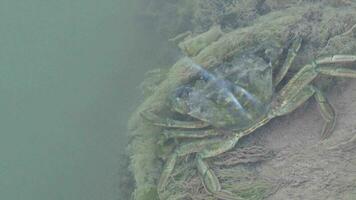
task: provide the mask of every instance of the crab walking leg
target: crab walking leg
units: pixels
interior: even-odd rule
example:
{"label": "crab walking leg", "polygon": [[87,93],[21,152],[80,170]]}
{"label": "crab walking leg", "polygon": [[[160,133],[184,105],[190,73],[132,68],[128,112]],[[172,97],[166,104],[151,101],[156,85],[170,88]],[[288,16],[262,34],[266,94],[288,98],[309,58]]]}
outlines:
{"label": "crab walking leg", "polygon": [[161,175],[158,184],[158,192],[160,192],[164,191],[165,187],[167,184],[171,174],[174,169],[177,158],[183,156],[193,153],[199,152],[207,146],[210,146],[220,142],[224,140],[223,139],[217,138],[212,138],[208,139],[196,141],[184,143],[177,147],[166,161],[163,167]]}
{"label": "crab walking leg", "polygon": [[243,200],[243,198],[237,196],[227,191],[222,190],[219,181],[213,171],[212,171],[204,160],[204,159],[214,157],[219,155],[232,149],[241,138],[253,132],[253,131],[269,122],[271,118],[267,117],[264,117],[258,121],[258,122],[247,128],[243,130],[237,132],[230,137],[223,140],[217,141],[209,145],[206,145],[201,151],[197,152],[196,162],[199,174],[202,178],[206,190],[218,198],[222,199],[231,200]]}
{"label": "crab walking leg", "polygon": [[320,67],[317,71],[323,74],[333,76],[345,77],[352,78],[356,78],[356,70],[346,68],[332,67]]}
{"label": "crab walking leg", "polygon": [[177,152],[173,152],[170,156],[166,161],[164,165],[162,173],[161,173],[159,181],[157,186],[158,190],[158,194],[159,193],[163,191],[164,191],[165,187],[172,172],[175,166],[176,161],[178,157],[178,153]]}
{"label": "crab walking leg", "polygon": [[150,122],[154,125],[163,127],[176,128],[193,128],[191,129],[198,128],[204,128],[210,126],[208,123],[201,121],[181,121],[168,118],[162,118],[158,116],[151,111],[144,111],[140,113],[142,118],[143,117],[146,120]]}
{"label": "crab walking leg", "polygon": [[186,155],[193,153],[197,153],[197,159],[196,164],[199,172],[203,179],[204,184],[207,190],[208,191],[216,196],[216,197],[229,200],[241,200],[241,198],[233,196],[233,195],[226,191],[221,190],[220,184],[217,178],[213,172],[204,161],[203,159],[213,157],[221,154],[233,148],[240,139],[240,138],[253,132],[253,131],[269,122],[271,118],[267,117],[263,117],[263,118],[253,125],[241,131],[237,132],[230,137],[225,139],[219,138],[214,138],[191,142],[186,143],[176,148],[169,158],[166,161],[161,174],[158,185],[158,191],[159,193],[163,191],[174,168],[178,157]]}
{"label": "crab walking leg", "polygon": [[221,135],[222,134],[218,131],[214,129],[208,129],[206,130],[164,130],[163,133],[167,139],[174,138],[203,138],[208,137]]}
{"label": "crab walking leg", "polygon": [[277,98],[276,103],[282,104],[278,106],[284,106],[287,102],[286,100],[292,98],[302,90],[312,81],[320,74],[324,74],[328,75],[335,76],[349,77],[356,78],[356,70],[349,69],[345,68],[335,67],[326,67],[322,65],[327,64],[350,64],[356,62],[356,55],[335,55],[327,57],[318,59],[310,64],[304,66],[281,90]]}
{"label": "crab walking leg", "polygon": [[356,65],[356,55],[333,55],[335,56],[326,57],[321,59],[317,59],[315,62],[317,66],[316,69],[317,72],[323,74],[333,76],[343,77],[356,78],[356,70],[352,69],[334,66],[330,67],[326,67],[320,66],[318,65],[329,64],[346,64],[355,63]]}
{"label": "crab walking leg", "polygon": [[185,143],[177,147],[171,155],[166,161],[161,174],[158,185],[158,192],[163,192],[168,182],[168,180],[175,166],[177,158],[181,156],[187,155],[193,153],[197,153],[197,163],[198,170],[203,179],[204,184],[207,190],[211,193],[215,195],[219,198],[231,200],[241,200],[241,198],[235,197],[228,192],[220,190],[220,184],[214,173],[210,170],[208,166],[203,160],[204,159],[217,156],[233,148],[240,139],[242,137],[254,131],[258,128],[264,125],[269,122],[270,118],[264,116],[261,120],[253,125],[241,131],[237,132],[230,137],[226,138],[213,138],[191,142]]}
{"label": "crab walking leg", "polygon": [[221,189],[221,186],[219,181],[215,174],[204,160],[204,159],[217,156],[233,148],[242,136],[241,135],[236,137],[235,137],[221,141],[209,146],[205,146],[207,147],[201,151],[197,153],[196,158],[196,163],[198,171],[201,177],[203,183],[207,191],[216,197],[221,199],[232,200],[241,200],[243,199],[227,191]]}
{"label": "crab walking leg", "polygon": [[322,133],[322,139],[324,139],[328,138],[331,134],[335,126],[336,118],[335,110],[334,109],[322,92],[317,88],[314,87],[315,94],[314,96],[319,106],[320,111],[322,116],[326,122],[323,128]]}
{"label": "crab walking leg", "polygon": [[335,125],[335,112],[332,106],[328,101],[326,98],[319,89],[313,86],[309,85],[310,86],[306,86],[303,90],[293,97],[285,100],[287,103],[285,104],[281,107],[276,107],[272,108],[270,115],[273,119],[273,117],[285,115],[293,111],[306,101],[313,95],[317,102],[318,103],[320,112],[323,118],[326,122],[321,133],[323,139],[329,137],[333,130]]}
{"label": "crab walking leg", "polygon": [[288,50],[287,56],[283,65],[277,74],[275,79],[274,80],[274,86],[276,86],[280,83],[287,73],[296,57],[298,52],[300,49],[302,42],[302,37],[301,39],[300,37],[293,41],[293,42],[291,46]]}
{"label": "crab walking leg", "polygon": [[[283,104],[278,104],[272,105],[275,107],[272,107],[270,113],[269,112],[269,117],[272,118],[285,115],[290,113],[296,109],[301,105],[307,101],[310,97],[314,95],[315,92],[313,86],[310,86],[308,85],[301,91],[294,96],[285,96],[285,98],[283,99],[278,99],[284,102]],[[279,97],[278,95],[277,99]]]}
{"label": "crab walking leg", "polygon": [[221,186],[218,179],[214,173],[209,167],[207,163],[198,155],[196,159],[197,166],[199,174],[201,175],[202,181],[207,191],[208,191],[218,198],[220,199],[229,200],[245,200],[233,194],[232,193],[221,189]]}
{"label": "crab walking leg", "polygon": [[356,61],[356,55],[332,55],[334,56],[329,56],[317,59],[315,62],[319,65],[326,64],[330,64],[347,63],[352,63]]}

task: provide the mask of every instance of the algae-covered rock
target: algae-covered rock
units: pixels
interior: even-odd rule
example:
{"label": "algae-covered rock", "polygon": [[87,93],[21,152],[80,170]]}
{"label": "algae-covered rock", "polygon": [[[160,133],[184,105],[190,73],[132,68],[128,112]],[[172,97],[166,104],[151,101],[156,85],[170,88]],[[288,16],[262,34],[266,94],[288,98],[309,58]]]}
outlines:
{"label": "algae-covered rock", "polygon": [[136,190],[134,194],[133,193],[133,197],[134,199],[147,200],[154,200],[159,199],[158,193],[157,192],[157,188],[154,186],[148,186],[144,188],[140,188],[140,190]]}
{"label": "algae-covered rock", "polygon": [[222,34],[223,34],[219,26],[214,26],[210,28],[210,30],[195,37],[190,37],[179,43],[178,45],[182,50],[184,52],[189,56],[193,56],[197,55],[200,51],[215,41],[219,39]]}

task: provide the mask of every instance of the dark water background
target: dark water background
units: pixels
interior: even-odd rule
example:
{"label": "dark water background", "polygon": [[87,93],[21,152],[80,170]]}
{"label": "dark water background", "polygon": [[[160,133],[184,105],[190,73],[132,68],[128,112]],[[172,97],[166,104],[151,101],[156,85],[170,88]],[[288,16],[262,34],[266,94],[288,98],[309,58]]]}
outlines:
{"label": "dark water background", "polygon": [[142,81],[144,72],[156,66],[156,59],[160,55],[153,47],[158,45],[161,38],[146,26],[136,23],[136,15],[139,10],[134,1],[126,0],[49,0],[45,1],[39,0],[1,0],[0,5],[0,133],[0,199],[13,200],[104,200],[122,199],[119,192],[119,176],[122,165],[121,156],[127,143],[126,130],[127,117],[139,101],[140,93],[136,86]]}

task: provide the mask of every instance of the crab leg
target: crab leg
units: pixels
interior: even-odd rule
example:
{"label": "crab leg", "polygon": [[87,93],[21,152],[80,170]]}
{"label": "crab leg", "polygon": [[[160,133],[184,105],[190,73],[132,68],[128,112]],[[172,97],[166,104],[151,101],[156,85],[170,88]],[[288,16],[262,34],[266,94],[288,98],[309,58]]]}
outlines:
{"label": "crab leg", "polygon": [[178,153],[175,151],[174,151],[167,160],[166,160],[159,180],[157,186],[158,193],[160,193],[163,191],[164,191],[166,185],[175,166],[177,158],[178,158]]}
{"label": "crab leg", "polygon": [[241,200],[241,198],[235,196],[226,191],[222,190],[219,181],[213,171],[209,168],[208,164],[204,160],[204,159],[216,156],[233,148],[242,136],[253,131],[257,128],[266,123],[268,121],[263,121],[263,124],[259,123],[252,128],[236,133],[231,137],[226,139],[218,138],[214,138],[185,143],[177,147],[171,155],[166,161],[161,174],[158,185],[158,189],[159,193],[163,191],[174,168],[178,157],[186,155],[193,153],[197,153],[196,158],[196,163],[199,173],[202,178],[206,190],[213,194],[215,196],[222,199],[233,200]]}
{"label": "crab leg", "polygon": [[323,118],[326,122],[324,126],[321,134],[323,139],[329,137],[335,125],[335,112],[332,106],[328,101],[326,98],[319,89],[313,86],[309,85],[308,85],[300,92],[292,98],[288,100],[286,104],[285,104],[281,107],[273,107],[269,115],[271,119],[272,118],[279,116],[285,115],[293,111],[308,100],[311,96],[315,96],[314,97],[319,106],[319,109],[321,114]]}
{"label": "crab leg", "polygon": [[243,200],[239,197],[237,197],[230,193],[221,189],[219,181],[204,159],[217,156],[233,148],[240,139],[244,136],[254,131],[258,128],[269,122],[271,118],[267,117],[263,117],[263,118],[253,125],[241,131],[236,132],[231,136],[227,138],[213,138],[185,143],[177,147],[166,161],[161,174],[158,184],[158,191],[159,193],[163,191],[174,168],[178,157],[187,155],[193,153],[197,153],[196,158],[196,163],[199,173],[203,180],[204,185],[207,191],[208,191],[218,198],[229,200]]}
{"label": "crab leg", "polygon": [[272,103],[272,107],[269,114],[269,117],[272,118],[285,115],[290,113],[296,109],[301,105],[307,101],[315,92],[313,88],[313,87],[308,85],[305,88],[292,98],[290,98],[283,100],[277,97],[277,99],[286,103],[280,104],[279,104],[275,102]]}
{"label": "crab leg", "polygon": [[332,55],[334,56],[323,57],[325,58],[318,59],[315,61],[317,65],[324,64],[330,64],[347,63],[352,63],[356,61],[356,55]]}
{"label": "crab leg", "polygon": [[260,121],[249,127],[243,130],[237,132],[230,137],[224,140],[217,141],[210,145],[206,145],[205,148],[198,152],[197,153],[196,162],[199,174],[202,177],[203,183],[207,191],[214,195],[216,197],[221,199],[232,200],[243,200],[243,198],[237,196],[227,191],[222,190],[218,179],[214,173],[209,167],[207,163],[203,159],[214,157],[232,149],[236,144],[242,137],[251,133],[268,122],[271,118],[267,117],[263,117]]}
{"label": "crab leg", "polygon": [[291,46],[288,50],[287,56],[285,61],[283,65],[276,76],[276,77],[274,80],[274,86],[276,86],[280,83],[287,73],[296,57],[299,50],[301,46],[302,42],[302,38],[296,38],[298,39],[294,40]]}
{"label": "crab leg", "polygon": [[[319,66],[321,67],[316,67],[316,71],[322,74],[333,76],[356,78],[356,70],[351,69],[347,68],[338,67],[338,66],[327,67]],[[335,56],[326,57],[315,61],[316,65],[331,64],[345,64],[356,63],[356,55],[333,55]]]}
{"label": "crab leg", "polygon": [[221,134],[220,132],[214,129],[210,129],[206,130],[164,130],[163,133],[165,135],[167,139],[172,138],[202,138],[214,136],[217,136]]}
{"label": "crab leg", "polygon": [[356,70],[346,68],[332,67],[322,67],[324,68],[319,68],[318,71],[319,72],[326,75],[334,76],[345,77],[352,78],[356,78]]}
{"label": "crab leg", "polygon": [[282,107],[297,94],[301,91],[312,81],[320,74],[325,74],[335,76],[339,76],[356,78],[356,70],[349,69],[345,68],[333,67],[325,67],[321,65],[326,64],[343,64],[352,63],[356,62],[356,55],[333,55],[335,56],[326,57],[315,61],[311,64],[305,65],[286,85],[282,88],[277,97],[276,103],[279,104],[277,107]]}
{"label": "crab leg", "polygon": [[201,176],[202,180],[203,183],[207,191],[208,191],[220,199],[229,200],[245,200],[225,190],[222,190],[218,179],[215,174],[209,167],[207,163],[198,155],[196,159],[198,171]]}
{"label": "crab leg", "polygon": [[204,128],[210,126],[208,123],[201,121],[181,121],[168,118],[162,118],[158,116],[151,111],[144,111],[140,113],[143,118],[150,122],[154,125],[157,126],[173,128],[193,128],[191,129],[198,128]]}
{"label": "crab leg", "polygon": [[190,142],[185,143],[177,147],[166,161],[163,167],[163,168],[158,184],[158,191],[161,192],[164,190],[170,176],[175,166],[176,161],[178,157],[187,155],[193,153],[199,152],[203,150],[206,146],[210,146],[219,143],[224,140],[217,138],[212,138],[210,139],[202,140]]}
{"label": "crab leg", "polygon": [[322,116],[326,122],[323,128],[322,133],[322,139],[325,139],[329,137],[334,129],[336,120],[335,121],[336,116],[335,111],[331,104],[329,103],[327,99],[322,92],[318,89],[314,87],[315,94],[314,96],[319,106],[319,110],[320,110]]}
{"label": "crab leg", "polygon": [[[215,153],[211,148],[209,152],[209,147],[208,147],[201,152],[197,154],[196,161],[197,168],[202,180],[206,190],[213,195],[221,199],[232,200],[241,200],[243,199],[227,191],[223,190],[222,189],[219,181],[215,174],[204,160],[204,158],[214,157],[222,153],[227,151],[232,148],[233,148],[234,145],[230,145],[228,148],[224,147],[222,143],[214,145],[217,151]],[[220,149],[224,149],[224,150],[220,152]],[[207,153],[211,155],[203,155]]]}

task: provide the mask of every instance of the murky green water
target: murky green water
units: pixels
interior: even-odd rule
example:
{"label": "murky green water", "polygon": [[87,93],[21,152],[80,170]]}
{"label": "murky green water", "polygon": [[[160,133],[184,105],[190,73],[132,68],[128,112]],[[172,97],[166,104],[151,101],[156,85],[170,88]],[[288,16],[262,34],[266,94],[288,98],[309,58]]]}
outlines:
{"label": "murky green water", "polygon": [[128,0],[97,0],[29,1],[21,0],[17,1],[3,0],[0,4],[0,124],[1,128],[0,153],[0,199],[15,200],[107,200],[120,199],[119,186],[120,157],[128,140],[125,135],[127,116],[134,108],[135,103],[139,101],[139,91],[137,87],[145,71],[154,66],[156,54],[151,47],[159,38],[133,21],[134,14],[137,10],[133,2]]}

